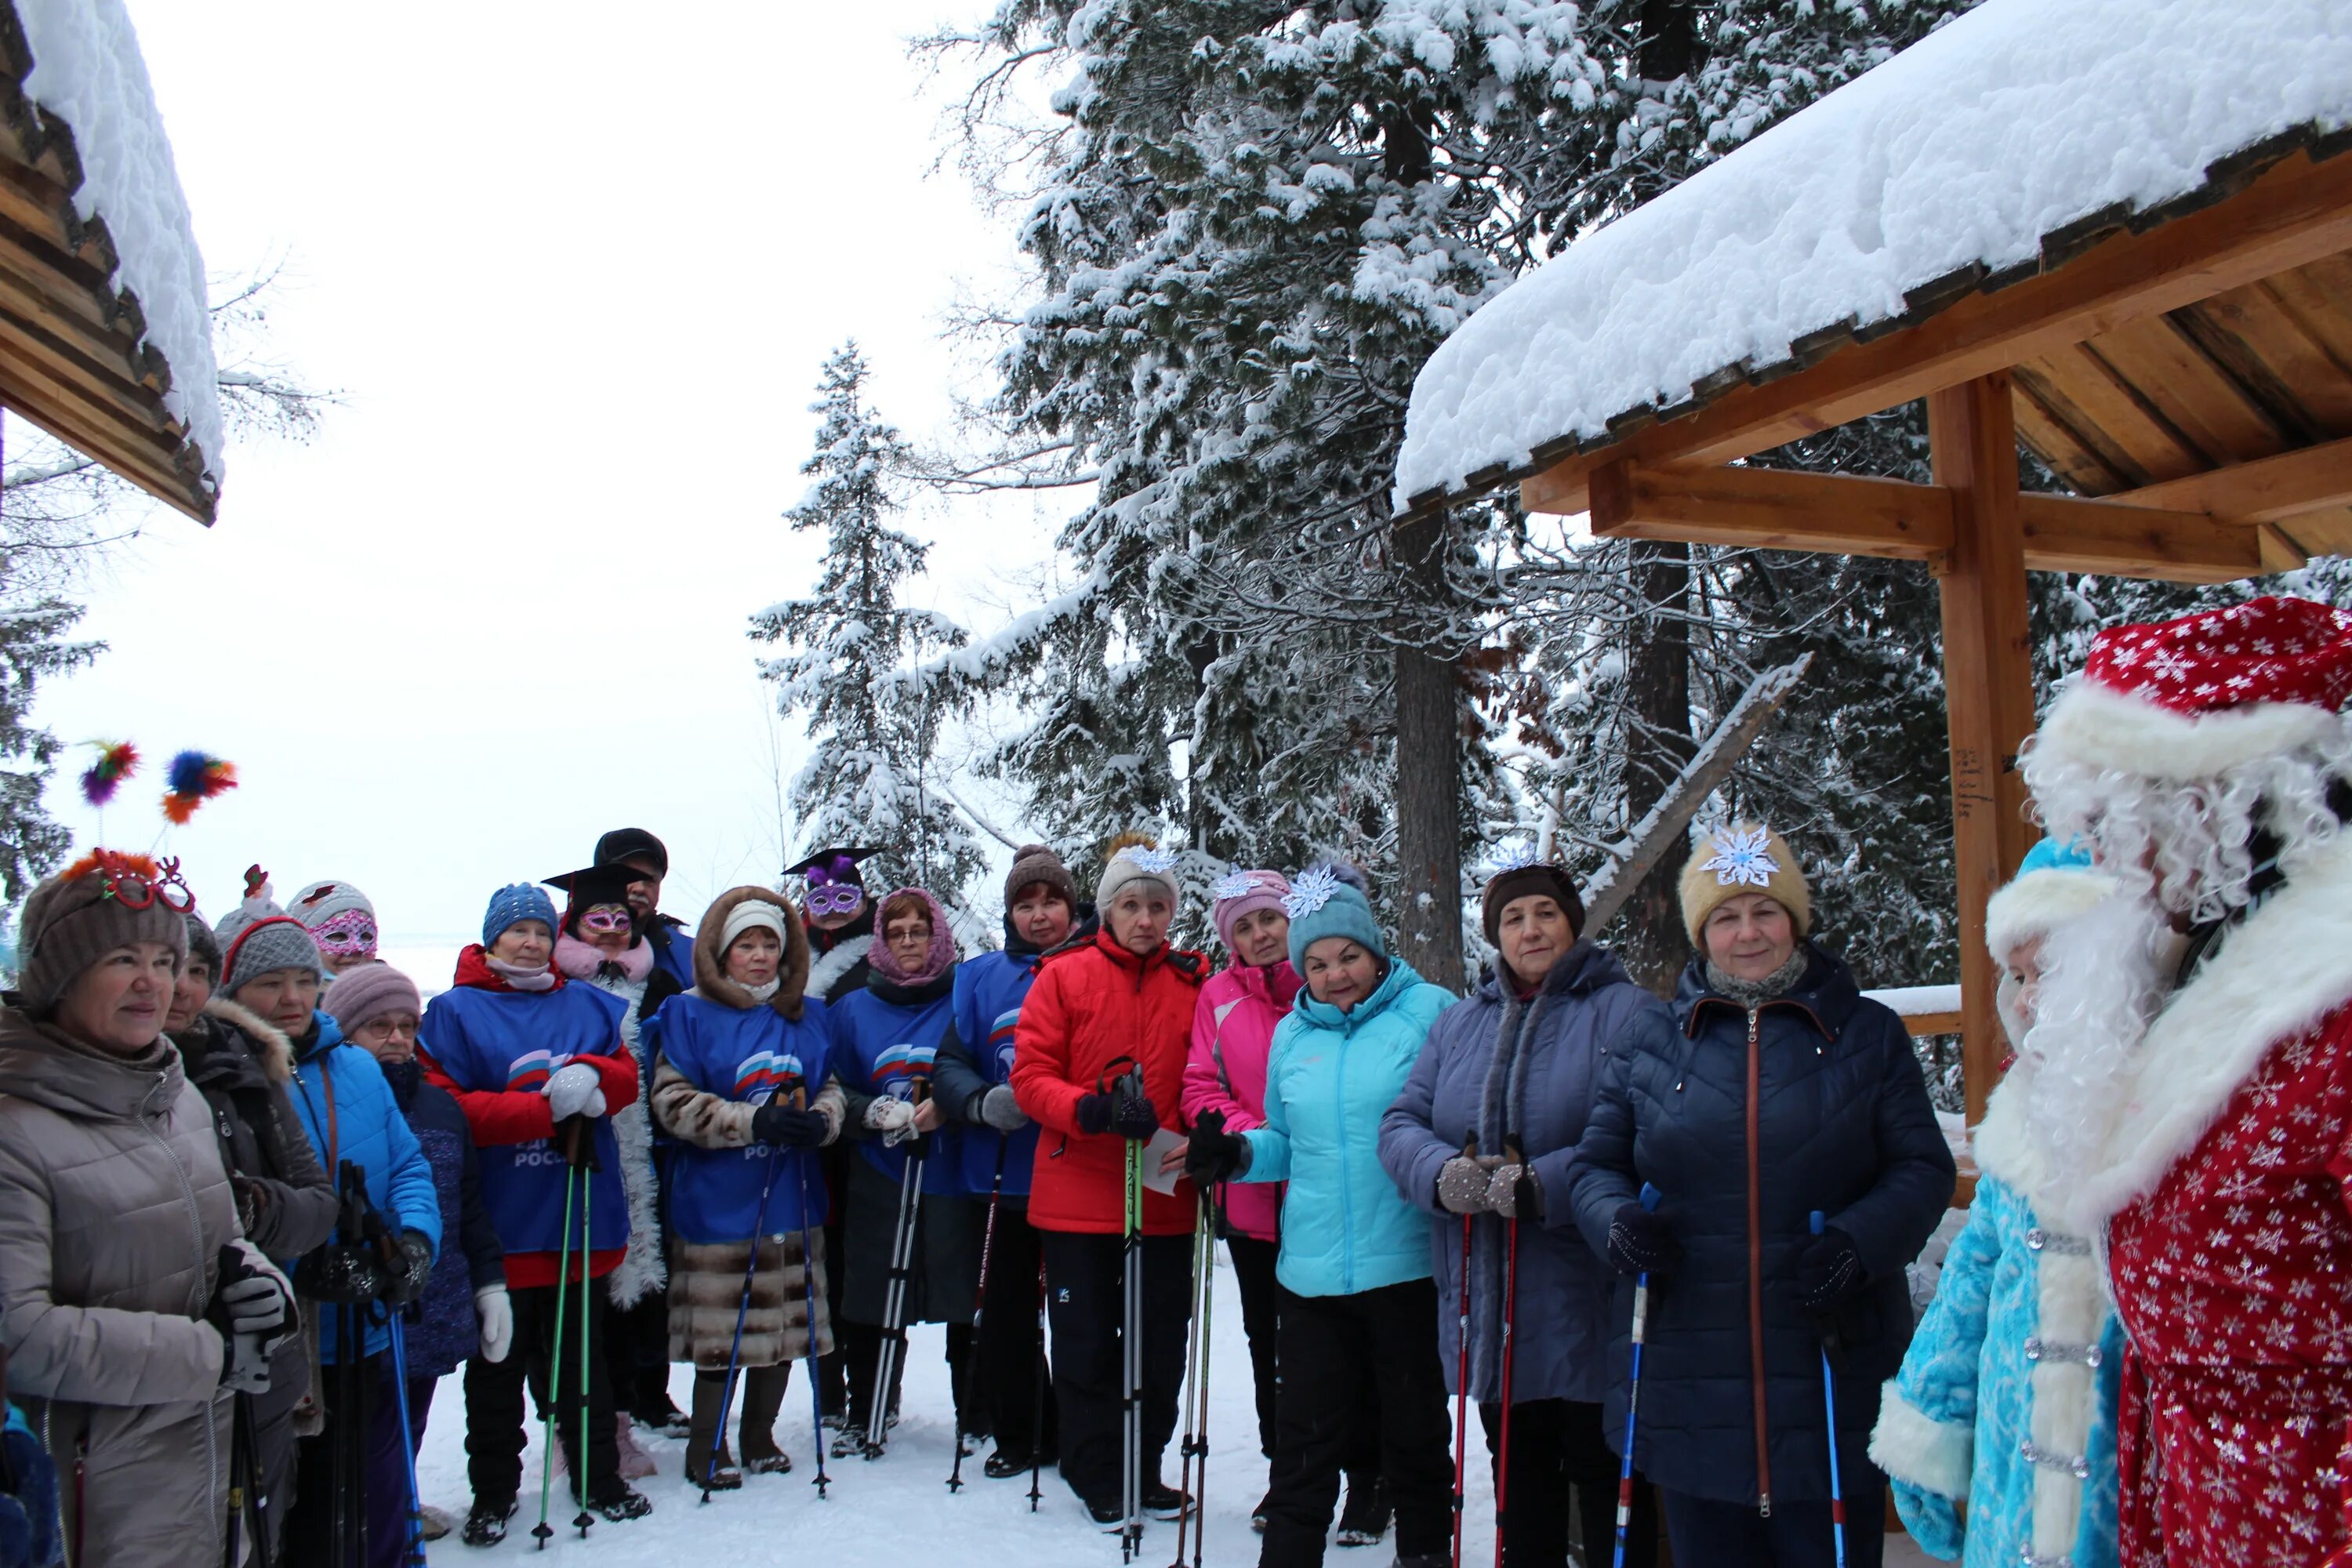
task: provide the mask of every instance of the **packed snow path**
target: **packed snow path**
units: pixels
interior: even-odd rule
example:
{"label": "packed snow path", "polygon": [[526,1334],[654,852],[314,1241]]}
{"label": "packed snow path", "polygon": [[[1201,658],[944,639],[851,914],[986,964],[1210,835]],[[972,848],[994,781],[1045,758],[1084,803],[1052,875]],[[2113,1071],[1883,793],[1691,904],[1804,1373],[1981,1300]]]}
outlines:
{"label": "packed snow path", "polygon": [[[682,1479],[684,1442],[638,1434],[661,1472],[634,1483],[655,1502],[655,1512],[640,1521],[595,1524],[585,1542],[565,1528],[539,1553],[529,1532],[537,1517],[541,1442],[535,1426],[526,1460],[526,1498],[505,1542],[494,1550],[466,1548],[453,1535],[428,1546],[429,1562],[440,1568],[502,1561],[623,1564],[632,1568],[736,1568],[785,1562],[836,1568],[927,1568],[936,1562],[1049,1568],[1117,1568],[1118,1541],[1097,1531],[1052,1469],[1043,1473],[1038,1513],[1028,1512],[1028,1477],[992,1481],[981,1474],[986,1446],[965,1460],[963,1491],[949,1492],[952,1426],[940,1325],[912,1330],[900,1424],[884,1458],[828,1460],[829,1499],[817,1500],[805,1368],[797,1367],[775,1430],[795,1467],[788,1476],[748,1476],[740,1492],[714,1494],[707,1507]],[[1266,1488],[1267,1464],[1257,1451],[1247,1345],[1233,1273],[1220,1247],[1214,1317],[1206,1545],[1201,1561],[1224,1568],[1255,1563],[1260,1543],[1247,1519]],[[424,1499],[462,1518],[470,1500],[465,1470],[462,1373],[440,1380],[418,1469]],[[1475,1412],[1465,1563],[1493,1561],[1492,1490]],[[1396,1556],[1393,1531],[1376,1547],[1330,1551],[1330,1568],[1387,1568]],[[1164,1568],[1175,1554],[1175,1523],[1148,1523],[1141,1568]],[[689,1401],[691,1370],[676,1367],[671,1392],[682,1407]],[[1177,1485],[1181,1428],[1162,1468],[1168,1484]],[[550,1521],[560,1526],[577,1510],[562,1503],[560,1481]]]}

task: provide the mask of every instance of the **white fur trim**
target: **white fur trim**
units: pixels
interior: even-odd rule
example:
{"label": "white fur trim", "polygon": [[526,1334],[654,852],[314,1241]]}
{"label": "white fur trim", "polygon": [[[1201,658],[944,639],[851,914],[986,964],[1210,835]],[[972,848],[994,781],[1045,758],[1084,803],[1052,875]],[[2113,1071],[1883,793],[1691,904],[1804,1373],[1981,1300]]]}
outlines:
{"label": "white fur trim", "polygon": [[803,994],[823,1000],[835,983],[847,973],[866,952],[867,944],[863,941],[853,941],[836,947],[815,960],[810,971]]}
{"label": "white fur trim", "polygon": [[[629,1234],[623,1259],[614,1271],[608,1285],[612,1305],[626,1309],[667,1286],[667,1268],[661,1247],[656,1210],[657,1184],[653,1167],[652,1124],[644,1093],[612,1114],[629,1219]],[[620,978],[589,982],[626,1003],[620,1031],[625,1044],[635,1057],[639,1031],[637,1009],[647,982]],[[640,1058],[639,1071],[641,1083],[651,1078]]]}
{"label": "white fur trim", "polygon": [[2017,946],[2092,910],[2121,886],[2111,875],[2087,869],[2043,868],[2025,874],[1993,894],[1986,910],[1986,945],[1998,962],[2005,963]]}
{"label": "white fur trim", "polygon": [[[2037,1331],[2046,1342],[2067,1345],[2099,1344],[2105,1315],[2100,1268],[2092,1258],[2043,1250],[2037,1268]],[[2034,1366],[2029,1377],[2032,1404],[2029,1432],[2036,1445],[2048,1452],[2068,1456],[2087,1455],[2097,1393],[2095,1370],[2078,1362],[2043,1360]],[[2035,1468],[2030,1539],[2036,1555],[2055,1558],[2072,1553],[2079,1530],[2084,1484],[2063,1470]]]}
{"label": "white fur trim", "polygon": [[2344,723],[2337,714],[2314,705],[2285,702],[2257,703],[2188,715],[2087,679],[2076,679],[2061,692],[2032,742],[2036,758],[2079,764],[2095,770],[2114,769],[2153,780],[2179,781],[2210,778],[2250,762],[2290,753],[2339,733]]}
{"label": "white fur trim", "polygon": [[1980,1173],[1999,1180],[2032,1202],[2046,1177],[2046,1163],[2029,1139],[2026,1129],[2026,1102],[2032,1093],[2033,1072],[2031,1062],[2020,1061],[1995,1089],[1988,1100],[1985,1115],[1969,1134],[1969,1152]]}
{"label": "white fur trim", "polygon": [[2147,1032],[2126,1103],[2107,1138],[2102,1166],[2069,1201],[2066,1223],[2084,1234],[2096,1230],[2107,1217],[2147,1194],[2204,1133],[2238,1088],[2255,1072],[2273,1045],[2304,1035],[2352,998],[2352,835],[2342,835],[2315,850],[2289,882],[2231,932],[2192,980],[2175,994]]}
{"label": "white fur trim", "polygon": [[1881,1413],[1867,1447],[1870,1458],[1889,1477],[1956,1501],[1964,1501],[1969,1495],[1973,1457],[1973,1427],[1934,1419],[1904,1398],[1893,1379],[1883,1384]]}

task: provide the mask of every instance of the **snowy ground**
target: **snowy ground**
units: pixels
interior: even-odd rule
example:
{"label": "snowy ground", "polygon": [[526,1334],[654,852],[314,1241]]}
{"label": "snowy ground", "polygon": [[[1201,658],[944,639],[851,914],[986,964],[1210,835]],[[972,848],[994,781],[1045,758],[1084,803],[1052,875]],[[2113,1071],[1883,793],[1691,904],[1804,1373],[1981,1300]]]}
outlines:
{"label": "snowy ground", "polygon": [[[1117,1539],[1096,1531],[1067,1487],[1046,1470],[1038,1513],[1028,1512],[1027,1479],[989,1480],[980,1474],[984,1451],[965,1460],[966,1489],[952,1495],[944,1484],[953,1458],[942,1328],[932,1324],[913,1331],[899,1426],[883,1459],[828,1461],[830,1498],[821,1503],[810,1480],[814,1469],[806,1384],[797,1372],[776,1429],[796,1468],[784,1477],[751,1477],[737,1494],[716,1494],[706,1507],[681,1479],[684,1442],[647,1439],[662,1473],[636,1483],[655,1502],[654,1514],[638,1521],[596,1524],[586,1542],[566,1530],[549,1544],[544,1562],[627,1563],[633,1568],[714,1568],[722,1562],[773,1562],[781,1542],[790,1541],[794,1560],[846,1567],[924,1568],[926,1550],[951,1549],[961,1564],[1023,1563],[1029,1568],[1108,1568],[1119,1562]],[[1265,1489],[1267,1467],[1256,1449],[1248,1360],[1237,1291],[1221,1249],[1215,1305],[1204,1563],[1227,1565],[1255,1563],[1258,1545],[1247,1515]],[[441,1380],[418,1471],[424,1499],[462,1516],[467,1503],[460,1378]],[[464,1548],[451,1536],[428,1549],[434,1564],[479,1563],[535,1553],[528,1531],[536,1516],[540,1447],[535,1430],[527,1464],[526,1506],[504,1545],[490,1552]],[[1492,1493],[1482,1463],[1474,1466],[1465,1561],[1492,1561]],[[1174,1556],[1176,1525],[1153,1521],[1147,1528],[1142,1563],[1161,1568]],[[1333,1568],[1382,1568],[1394,1558],[1393,1537],[1376,1548],[1330,1552]],[[691,1373],[682,1366],[674,1373],[673,1396],[687,1404]],[[1171,1486],[1179,1480],[1176,1445],[1171,1443],[1163,1473]],[[1474,1459],[1484,1457],[1473,1420]],[[568,1518],[559,1498],[550,1513]]]}
{"label": "snowy ground", "polygon": [[[715,1495],[706,1507],[681,1479],[684,1442],[646,1438],[662,1473],[636,1483],[655,1502],[655,1512],[640,1521],[596,1524],[584,1543],[572,1530],[561,1531],[543,1554],[531,1551],[539,1476],[538,1434],[527,1458],[526,1506],[504,1545],[488,1552],[462,1547],[451,1536],[427,1549],[435,1564],[488,1563],[503,1558],[649,1568],[708,1568],[777,1561],[779,1543],[790,1542],[793,1559],[840,1568],[928,1568],[927,1552],[950,1549],[963,1564],[1024,1564],[1025,1568],[1111,1568],[1119,1562],[1117,1540],[1096,1531],[1067,1488],[1047,1470],[1038,1513],[1028,1512],[1026,1477],[998,1481],[981,1475],[982,1452],[965,1460],[966,1488],[954,1495],[945,1486],[952,1458],[942,1328],[934,1324],[914,1330],[899,1426],[884,1459],[828,1461],[829,1499],[817,1499],[806,1384],[797,1372],[776,1430],[796,1467],[787,1477],[749,1477],[741,1492]],[[1264,1492],[1267,1467],[1256,1449],[1248,1360],[1237,1291],[1221,1249],[1215,1305],[1204,1563],[1225,1568],[1255,1563],[1259,1540],[1249,1529],[1248,1511]],[[424,1498],[462,1518],[467,1503],[460,1378],[442,1379],[418,1471]],[[1465,1563],[1493,1562],[1492,1491],[1474,1417]],[[1328,1553],[1328,1568],[1385,1568],[1394,1558],[1393,1534],[1377,1547]],[[1176,1525],[1153,1521],[1147,1526],[1143,1568],[1163,1568],[1174,1555]],[[1888,1568],[1927,1562],[1905,1537],[1887,1541]],[[691,1376],[682,1366],[674,1374],[673,1397],[687,1405]],[[1163,1472],[1171,1486],[1179,1480],[1174,1443]],[[572,1511],[562,1507],[560,1487],[550,1511],[558,1522]]]}

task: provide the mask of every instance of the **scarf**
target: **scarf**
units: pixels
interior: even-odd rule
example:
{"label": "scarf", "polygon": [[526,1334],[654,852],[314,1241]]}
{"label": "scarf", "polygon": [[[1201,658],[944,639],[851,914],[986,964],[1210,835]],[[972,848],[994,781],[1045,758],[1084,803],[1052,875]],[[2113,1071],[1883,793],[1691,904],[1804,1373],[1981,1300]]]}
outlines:
{"label": "scarf", "polygon": [[1801,981],[1810,963],[1810,953],[1801,942],[1778,969],[1759,980],[1745,980],[1730,975],[1717,967],[1711,960],[1705,963],[1705,975],[1711,990],[1742,1008],[1751,1010],[1789,993]]}
{"label": "scarf", "polygon": [[515,991],[531,993],[545,992],[555,988],[558,977],[550,964],[529,966],[513,964],[485,953],[483,962],[486,968]]}
{"label": "scarf", "polygon": [[655,963],[651,945],[640,939],[615,957],[598,947],[567,934],[557,936],[554,950],[554,963],[570,978],[591,981],[603,978],[641,983],[650,977]]}

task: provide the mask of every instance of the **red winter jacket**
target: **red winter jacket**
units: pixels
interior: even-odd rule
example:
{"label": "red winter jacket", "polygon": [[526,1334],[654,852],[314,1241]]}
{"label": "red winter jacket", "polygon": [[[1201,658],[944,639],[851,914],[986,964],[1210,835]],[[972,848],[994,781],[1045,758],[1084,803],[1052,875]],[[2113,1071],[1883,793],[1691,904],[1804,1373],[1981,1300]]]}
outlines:
{"label": "red winter jacket", "polygon": [[[1131,953],[1103,931],[1091,942],[1065,950],[1047,959],[1024,1002],[1015,1036],[1015,1059],[1010,1079],[1021,1109],[1045,1130],[1037,1145],[1029,1205],[1029,1222],[1044,1230],[1115,1235],[1124,1230],[1125,1140],[1112,1133],[1085,1134],[1076,1128],[1076,1105],[1118,1058],[1133,1057],[1143,1068],[1146,1091],[1164,1128],[1181,1130],[1181,1096],[1195,999],[1208,965],[1202,955],[1162,947],[1146,959]],[[1196,1203],[1192,1186],[1181,1181],[1172,1195],[1145,1190],[1142,1227],[1148,1235],[1184,1235],[1193,1228]]]}

